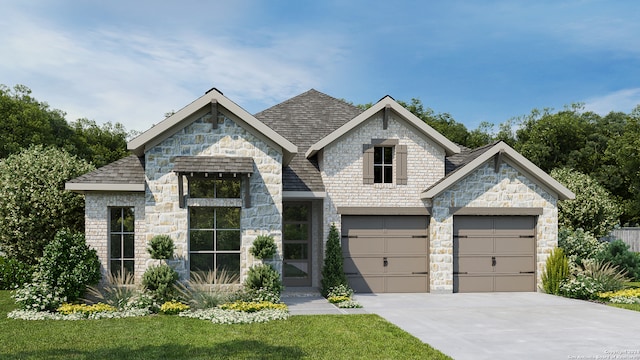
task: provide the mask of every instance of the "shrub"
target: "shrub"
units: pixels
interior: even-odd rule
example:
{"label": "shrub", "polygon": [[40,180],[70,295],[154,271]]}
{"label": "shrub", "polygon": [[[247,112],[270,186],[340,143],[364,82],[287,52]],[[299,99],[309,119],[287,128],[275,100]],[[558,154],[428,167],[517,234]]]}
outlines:
{"label": "shrub", "polygon": [[591,260],[592,261],[585,261],[584,268],[580,270],[576,276],[569,280],[565,280],[560,287],[560,294],[567,297],[582,299],[597,299],[597,293],[620,290],[623,287],[626,280],[624,272],[608,263]]}
{"label": "shrub", "polygon": [[344,273],[343,256],[340,241],[340,235],[334,223],[332,224],[330,230],[327,241],[323,268],[322,271],[321,292],[324,297],[327,297],[330,289],[340,285],[347,285],[347,280]]}
{"label": "shrub", "polygon": [[21,286],[32,281],[32,275],[34,271],[34,267],[28,264],[12,258],[7,258],[0,256],[0,290],[11,290]]}
{"label": "shrub", "polygon": [[352,297],[354,292],[348,285],[342,284],[333,287],[329,289],[328,295],[329,297],[333,297],[337,296],[350,298]]}
{"label": "shrub", "polygon": [[261,302],[280,303],[281,301],[279,292],[274,291],[262,288],[256,289],[250,289],[246,288],[240,292],[236,294],[237,299],[241,301],[250,302]]}
{"label": "shrub", "polygon": [[551,171],[551,176],[563,184],[577,195],[575,199],[558,202],[558,220],[560,226],[575,229],[581,228],[593,234],[597,238],[605,236],[619,223],[619,218],[622,213],[622,207],[609,192],[609,191],[590,176],[574,170],[563,168],[561,169],[555,169]]}
{"label": "shrub", "polygon": [[155,235],[150,241],[147,250],[151,256],[152,259],[171,259],[173,256],[175,247],[173,241],[170,236],[166,235]]}
{"label": "shrub", "polygon": [[247,278],[244,283],[246,288],[254,290],[263,289],[266,291],[272,292],[279,297],[283,289],[280,274],[269,264],[261,264],[253,266],[249,269]]}
{"label": "shrub", "polygon": [[560,227],[558,235],[558,247],[562,248],[565,254],[572,263],[580,266],[583,264],[583,260],[594,258],[607,247],[607,243],[598,241],[596,237],[580,228],[575,230],[565,227]]}
{"label": "shrub", "polygon": [[613,292],[614,291],[605,292],[597,294],[598,298],[614,303],[628,303],[626,304],[640,303],[640,288],[636,288],[632,289],[626,289]]}
{"label": "shrub", "polygon": [[222,303],[230,301],[235,295],[235,289],[232,284],[238,283],[238,275],[224,270],[219,271],[197,272],[191,272],[191,279],[185,283],[178,283],[176,287],[180,298],[189,304],[193,309],[202,309],[213,308]]}
{"label": "shrub", "polygon": [[70,228],[75,231],[84,231],[84,196],[65,190],[65,182],[94,169],[92,165],[71,155],[65,151],[55,148],[44,148],[40,146],[34,146],[17,154],[11,155],[0,162],[0,224],[0,245],[7,256],[34,266],[43,253],[44,247],[52,240],[57,232],[64,228]]}
{"label": "shrub", "polygon": [[20,310],[37,311],[52,311],[58,308],[63,302],[67,301],[67,299],[62,293],[60,289],[54,288],[47,284],[42,282],[36,283],[29,283],[16,290],[12,296]]}
{"label": "shrub", "polygon": [[174,286],[179,277],[177,272],[168,265],[164,264],[149,267],[142,276],[142,284],[144,289],[148,290],[157,301],[164,302],[172,300],[174,293]]}
{"label": "shrub", "polygon": [[565,256],[562,248],[555,248],[546,260],[546,266],[542,276],[543,290],[547,293],[557,295],[560,293],[560,284],[570,276],[567,257]]}
{"label": "shrub", "polygon": [[563,282],[560,287],[560,294],[563,296],[573,298],[586,300],[595,298],[597,293],[605,291],[601,283],[590,277],[579,273],[577,276],[569,280]]}
{"label": "shrub", "polygon": [[257,258],[262,259],[267,259],[271,258],[276,254],[277,248],[273,237],[271,236],[260,235],[255,239],[251,248],[249,252]]}
{"label": "shrub", "polygon": [[175,315],[181,313],[181,312],[189,310],[190,307],[188,305],[175,301],[169,301],[164,303],[163,303],[160,308],[160,312],[161,312],[167,315]]}
{"label": "shrub", "polygon": [[35,282],[42,282],[59,291],[62,296],[66,297],[68,301],[74,301],[84,294],[87,286],[97,284],[101,278],[100,263],[95,250],[86,246],[84,234],[65,229],[58,232],[52,241],[44,247],[43,257],[39,260],[34,276]]}
{"label": "shrub", "polygon": [[603,291],[616,291],[624,288],[624,284],[628,281],[625,271],[620,269],[613,264],[594,260],[589,261],[585,261],[584,266],[583,274],[592,278],[602,285]]}
{"label": "shrub", "polygon": [[622,270],[626,271],[629,277],[635,280],[640,280],[640,255],[633,252],[629,251],[629,246],[621,240],[615,240],[607,245],[604,250],[595,257],[602,262],[608,262]]}
{"label": "shrub", "polygon": [[84,315],[90,315],[101,312],[116,312],[117,310],[116,308],[110,305],[99,303],[91,305],[83,304],[73,304],[65,303],[58,307],[57,312],[67,315],[76,313],[80,313]]}

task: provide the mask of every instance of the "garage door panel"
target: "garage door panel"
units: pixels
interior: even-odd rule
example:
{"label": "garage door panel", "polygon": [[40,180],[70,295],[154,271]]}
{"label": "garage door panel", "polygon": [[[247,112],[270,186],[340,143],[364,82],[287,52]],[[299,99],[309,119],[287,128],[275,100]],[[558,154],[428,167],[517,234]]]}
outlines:
{"label": "garage door panel", "polygon": [[499,217],[494,217],[496,226],[495,230],[495,234],[500,235],[534,235],[533,229],[535,228],[535,218],[527,216],[501,216]]}
{"label": "garage door panel", "polygon": [[454,232],[461,236],[466,236],[470,235],[477,236],[488,235],[492,235],[494,231],[493,226],[493,222],[491,217],[456,217],[456,219],[454,222]]}
{"label": "garage door panel", "polygon": [[535,241],[530,237],[496,237],[495,240],[495,253],[526,253],[531,254],[535,252]]}
{"label": "garage door panel", "polygon": [[345,255],[356,254],[361,254],[365,253],[370,254],[383,254],[385,251],[385,238],[379,237],[375,237],[359,236],[357,237],[347,238],[343,238],[342,245],[342,250]]}
{"label": "garage door panel", "polygon": [[350,287],[357,293],[369,293],[384,292],[385,286],[384,281],[384,277],[380,276],[370,276],[366,277],[360,276],[346,276]]}
{"label": "garage door panel", "polygon": [[387,257],[387,265],[384,269],[386,274],[411,274],[419,272],[426,272],[428,269],[428,262],[426,256],[417,256],[415,257]]}
{"label": "garage door panel", "polygon": [[428,280],[426,275],[421,276],[399,276],[401,277],[392,276],[386,277],[386,291],[394,293],[422,292],[426,292],[428,288]]}
{"label": "garage door panel", "polygon": [[461,275],[457,276],[454,275],[454,292],[492,292],[494,287],[493,282],[493,276],[465,276]]}
{"label": "garage door panel", "polygon": [[349,216],[349,221],[342,224],[342,235],[344,236],[371,235],[379,235],[384,228],[384,220],[382,216]]}
{"label": "garage door panel", "polygon": [[517,273],[535,271],[535,261],[533,256],[496,256],[496,265],[494,268],[494,272],[499,273]]}
{"label": "garage door panel", "polygon": [[395,236],[409,236],[422,234],[426,235],[427,227],[428,226],[426,217],[402,216],[388,216],[384,218],[385,234]]}
{"label": "garage door panel", "polygon": [[492,260],[491,257],[483,256],[465,256],[463,257],[459,257],[457,263],[454,267],[454,272],[464,273],[462,272],[471,273],[489,273],[493,272]]}
{"label": "garage door panel", "polygon": [[494,285],[496,289],[493,291],[504,292],[519,292],[534,291],[535,287],[535,274],[524,274],[522,275],[496,276]]}
{"label": "garage door panel", "polygon": [[345,273],[370,274],[380,274],[384,272],[384,267],[382,259],[378,257],[353,257],[349,258],[344,258],[344,271]]}
{"label": "garage door panel", "polygon": [[411,254],[418,253],[425,254],[428,250],[428,242],[427,238],[417,237],[387,237],[386,240],[386,253],[390,255],[395,254]]}
{"label": "garage door panel", "polygon": [[454,253],[461,254],[461,255],[468,254],[476,254],[481,253],[490,254],[494,252],[494,239],[491,237],[461,237],[454,239]]}

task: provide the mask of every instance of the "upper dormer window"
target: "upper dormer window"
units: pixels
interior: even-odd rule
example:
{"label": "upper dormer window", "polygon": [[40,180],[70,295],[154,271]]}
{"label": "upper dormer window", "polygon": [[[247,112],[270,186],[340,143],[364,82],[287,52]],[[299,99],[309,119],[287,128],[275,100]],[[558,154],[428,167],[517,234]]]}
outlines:
{"label": "upper dormer window", "polygon": [[383,147],[374,147],[374,183],[393,183],[393,147],[387,146]]}

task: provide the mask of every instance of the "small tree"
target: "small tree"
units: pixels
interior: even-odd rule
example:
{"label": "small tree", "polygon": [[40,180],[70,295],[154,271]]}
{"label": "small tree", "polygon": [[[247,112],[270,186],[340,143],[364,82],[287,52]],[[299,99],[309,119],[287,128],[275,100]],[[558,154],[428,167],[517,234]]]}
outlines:
{"label": "small tree", "polygon": [[150,255],[152,259],[159,259],[161,260],[170,259],[173,257],[175,248],[174,243],[170,236],[166,235],[155,235],[150,241],[147,250]]}
{"label": "small tree", "polygon": [[327,296],[331,288],[336,286],[343,285],[348,286],[347,280],[344,271],[343,258],[339,234],[335,224],[331,224],[330,230],[327,241],[324,261],[324,265],[322,271],[322,278],[321,282],[322,286],[321,291],[323,296]]}
{"label": "small tree", "polygon": [[605,188],[592,178],[590,176],[571,169],[562,168],[560,169],[555,169],[551,172],[551,176],[563,184],[569,189],[576,194],[576,198],[572,200],[559,201],[558,205],[559,215],[558,217],[559,225],[573,229],[581,228],[593,234],[597,239],[607,235],[619,222],[619,218],[622,213],[622,207]]}
{"label": "small tree", "polygon": [[257,258],[262,259],[267,259],[271,258],[277,253],[277,248],[273,236],[261,235],[255,239],[251,248],[250,249],[250,253]]}
{"label": "small tree", "polygon": [[547,259],[546,262],[546,267],[542,275],[542,279],[543,289],[546,293],[558,295],[560,292],[560,287],[563,281],[569,277],[570,273],[569,271],[568,260],[561,248],[555,248]]}
{"label": "small tree", "polygon": [[12,155],[0,162],[0,220],[0,246],[7,256],[32,265],[42,256],[45,245],[51,241],[59,230],[66,228],[79,232],[84,231],[84,199],[82,195],[65,190],[65,182],[93,169],[92,165],[71,155],[65,151],[54,148],[44,148],[40,146],[34,146],[18,154]]}

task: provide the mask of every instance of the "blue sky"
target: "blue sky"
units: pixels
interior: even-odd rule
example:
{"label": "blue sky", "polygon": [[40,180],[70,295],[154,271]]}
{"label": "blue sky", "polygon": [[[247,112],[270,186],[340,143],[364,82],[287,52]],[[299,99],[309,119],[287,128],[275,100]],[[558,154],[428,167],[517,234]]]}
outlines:
{"label": "blue sky", "polygon": [[144,130],[163,119],[166,112],[181,109],[213,86],[253,114],[312,88],[357,104],[375,102],[387,94],[405,102],[415,97],[437,112],[447,112],[473,130],[484,120],[497,124],[513,117],[527,114],[534,108],[560,108],[575,102],[584,102],[586,109],[605,114],[611,111],[630,112],[640,101],[640,4],[635,1],[491,1],[331,1],[268,1],[246,0],[222,1],[126,1],[0,0],[0,83],[11,86],[21,83],[31,88],[36,98],[66,112],[69,121],[84,117],[100,122],[122,122],[128,130]]}

